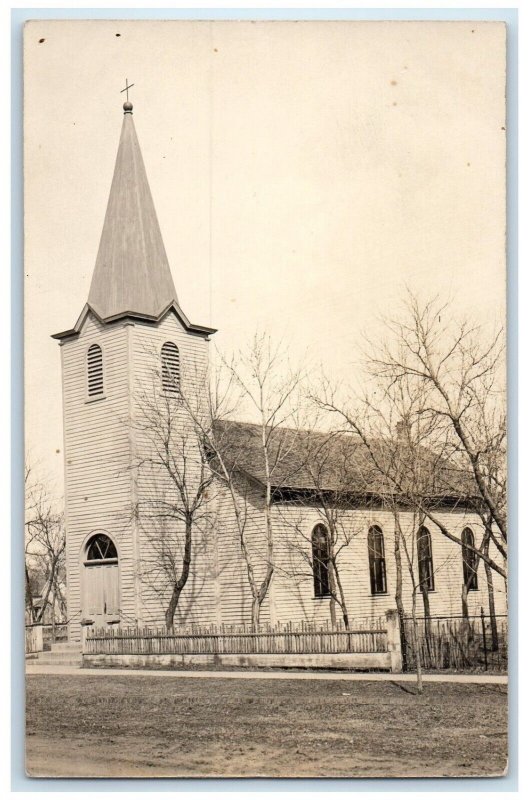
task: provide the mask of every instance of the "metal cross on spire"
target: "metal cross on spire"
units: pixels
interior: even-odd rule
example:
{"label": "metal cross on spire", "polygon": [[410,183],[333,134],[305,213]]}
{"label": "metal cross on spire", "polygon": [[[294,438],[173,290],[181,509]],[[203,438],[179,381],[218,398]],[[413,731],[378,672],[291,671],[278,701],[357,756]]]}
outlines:
{"label": "metal cross on spire", "polygon": [[126,87],[119,92],[122,93],[125,91],[126,91],[126,101],[129,102],[129,95],[128,93],[129,89],[133,87],[135,85],[133,84],[128,84],[128,80],[126,77]]}

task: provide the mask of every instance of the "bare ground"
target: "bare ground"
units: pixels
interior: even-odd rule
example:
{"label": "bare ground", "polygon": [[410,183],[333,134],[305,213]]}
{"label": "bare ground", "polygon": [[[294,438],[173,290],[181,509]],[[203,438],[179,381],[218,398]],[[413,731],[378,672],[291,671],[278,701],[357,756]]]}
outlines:
{"label": "bare ground", "polygon": [[507,686],[460,684],[426,684],[423,696],[418,696],[410,683],[289,680],[204,679],[131,675],[122,676],[31,675],[27,678],[26,761],[29,776],[106,777],[434,777],[502,775],[507,765]]}

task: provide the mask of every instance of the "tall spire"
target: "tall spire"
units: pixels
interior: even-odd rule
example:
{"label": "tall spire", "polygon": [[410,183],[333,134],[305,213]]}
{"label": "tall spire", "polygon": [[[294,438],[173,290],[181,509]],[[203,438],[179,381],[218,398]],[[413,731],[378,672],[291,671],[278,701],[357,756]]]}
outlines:
{"label": "tall spire", "polygon": [[127,99],[123,106],[124,116],[114,173],[98,252],[88,299],[88,304],[102,320],[129,313],[150,318],[156,318],[173,303],[179,305],[156,214],[132,117],[133,104]]}

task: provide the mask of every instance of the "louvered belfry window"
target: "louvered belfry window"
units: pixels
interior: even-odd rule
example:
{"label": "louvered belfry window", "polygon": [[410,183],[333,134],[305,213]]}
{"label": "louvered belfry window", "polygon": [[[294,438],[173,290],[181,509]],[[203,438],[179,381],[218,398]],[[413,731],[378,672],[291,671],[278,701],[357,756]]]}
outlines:
{"label": "louvered belfry window", "polygon": [[94,344],[89,347],[87,354],[87,384],[89,397],[95,397],[103,395],[104,388],[103,385],[103,355],[100,345]]}
{"label": "louvered belfry window", "polygon": [[163,391],[167,394],[177,395],[180,390],[180,357],[178,347],[172,342],[167,342],[163,344],[161,352],[162,368],[162,385]]}

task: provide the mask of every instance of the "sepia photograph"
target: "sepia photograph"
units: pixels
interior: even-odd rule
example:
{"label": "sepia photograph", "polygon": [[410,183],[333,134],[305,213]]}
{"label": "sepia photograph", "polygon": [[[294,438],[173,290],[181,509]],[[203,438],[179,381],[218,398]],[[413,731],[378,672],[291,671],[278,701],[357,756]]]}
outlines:
{"label": "sepia photograph", "polygon": [[508,772],[508,630],[506,292],[506,26],[492,21],[35,20],[24,25],[24,81],[25,765],[29,778],[496,778]]}

